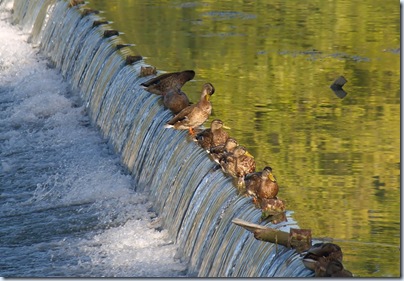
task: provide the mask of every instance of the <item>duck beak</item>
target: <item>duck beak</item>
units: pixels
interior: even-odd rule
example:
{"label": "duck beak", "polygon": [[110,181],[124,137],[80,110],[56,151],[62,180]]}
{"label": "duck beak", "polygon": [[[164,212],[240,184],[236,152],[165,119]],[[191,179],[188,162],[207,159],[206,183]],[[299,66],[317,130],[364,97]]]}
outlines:
{"label": "duck beak", "polygon": [[247,150],[245,154],[245,155],[249,157],[254,158],[253,154],[252,156]]}
{"label": "duck beak", "polygon": [[225,130],[226,129],[230,130],[231,128],[224,125],[222,126]]}
{"label": "duck beak", "polygon": [[271,172],[268,176],[268,177],[272,182],[276,182],[276,180],[273,174]]}

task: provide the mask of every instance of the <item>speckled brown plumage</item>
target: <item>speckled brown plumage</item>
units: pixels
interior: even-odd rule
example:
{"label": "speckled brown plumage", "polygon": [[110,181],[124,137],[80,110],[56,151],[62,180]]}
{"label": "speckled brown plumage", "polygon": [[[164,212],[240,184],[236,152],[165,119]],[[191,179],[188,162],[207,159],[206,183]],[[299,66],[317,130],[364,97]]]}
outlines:
{"label": "speckled brown plumage", "polygon": [[272,173],[272,168],[267,166],[262,171],[253,173],[246,175],[244,180],[247,193],[255,197],[260,198],[267,198],[265,199],[275,198],[278,193],[279,189],[275,176]]}
{"label": "speckled brown plumage", "polygon": [[200,146],[204,149],[209,151],[212,147],[215,147],[219,145],[224,145],[229,137],[229,135],[223,128],[223,123],[222,121],[218,119],[214,119],[211,123],[211,127],[202,131],[202,132],[198,133],[195,138]]}

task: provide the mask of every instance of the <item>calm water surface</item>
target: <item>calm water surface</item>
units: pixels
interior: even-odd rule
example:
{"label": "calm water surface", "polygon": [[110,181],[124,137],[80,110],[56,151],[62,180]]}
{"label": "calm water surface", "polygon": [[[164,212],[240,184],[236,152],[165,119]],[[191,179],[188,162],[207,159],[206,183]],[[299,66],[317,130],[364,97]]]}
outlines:
{"label": "calm water surface", "polygon": [[[288,209],[294,211],[294,217],[302,228],[311,228],[315,237],[335,237],[344,252],[344,265],[356,275],[364,277],[400,276],[400,19],[399,2],[378,0],[356,1],[249,1],[168,1],[98,0],[90,3],[90,7],[106,11],[101,15],[112,22],[111,27],[123,32],[121,36],[125,42],[136,44],[132,51],[145,57],[147,63],[168,72],[194,68],[197,74],[194,81],[189,82],[183,89],[194,102],[198,100],[203,83],[209,81],[215,86],[216,92],[212,99],[214,110],[210,120],[220,117],[231,129],[230,134],[247,147],[256,158],[258,170],[269,164],[274,170],[280,184],[279,196],[287,201]],[[341,74],[349,81],[344,87],[348,94],[344,99],[339,99],[328,87]]]}

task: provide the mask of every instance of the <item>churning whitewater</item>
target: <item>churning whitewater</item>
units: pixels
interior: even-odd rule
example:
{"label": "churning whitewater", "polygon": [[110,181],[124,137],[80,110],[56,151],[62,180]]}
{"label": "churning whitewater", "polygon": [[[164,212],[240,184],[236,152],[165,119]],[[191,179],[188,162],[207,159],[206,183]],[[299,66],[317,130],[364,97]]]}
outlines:
{"label": "churning whitewater", "polygon": [[1,243],[0,248],[0,277],[76,277],[105,276],[109,277],[140,276],[154,277],[159,276],[170,277],[185,276],[186,266],[173,258],[177,249],[165,230],[160,229],[156,215],[150,211],[151,205],[145,196],[136,192],[132,178],[121,165],[118,157],[96,129],[92,127],[81,100],[52,65],[39,54],[39,50],[27,43],[28,35],[10,23],[12,4],[3,5],[0,15],[0,176],[1,195],[0,200]]}

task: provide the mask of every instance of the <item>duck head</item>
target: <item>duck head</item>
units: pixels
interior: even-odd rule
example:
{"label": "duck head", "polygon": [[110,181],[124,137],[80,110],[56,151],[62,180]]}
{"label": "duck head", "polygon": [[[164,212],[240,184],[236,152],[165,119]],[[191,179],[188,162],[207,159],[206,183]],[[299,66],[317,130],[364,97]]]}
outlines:
{"label": "duck head", "polygon": [[276,182],[276,179],[272,172],[272,168],[268,166],[267,166],[263,169],[262,174],[262,178],[264,179],[268,178],[269,179],[273,182]]}
{"label": "duck head", "polygon": [[218,130],[223,127],[223,123],[222,121],[218,119],[214,119],[211,123],[211,130],[214,131]]}
{"label": "duck head", "polygon": [[207,101],[209,101],[211,95],[213,95],[215,91],[215,89],[211,83],[207,83],[203,85],[202,96]]}

